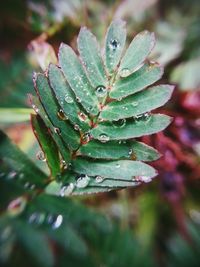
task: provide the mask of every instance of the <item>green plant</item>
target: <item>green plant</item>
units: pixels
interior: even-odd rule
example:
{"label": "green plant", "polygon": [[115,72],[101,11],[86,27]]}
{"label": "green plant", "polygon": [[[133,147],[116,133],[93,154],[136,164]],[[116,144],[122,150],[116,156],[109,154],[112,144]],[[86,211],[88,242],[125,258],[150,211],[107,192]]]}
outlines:
{"label": "green plant", "polygon": [[[84,266],[92,266],[105,263],[105,255],[118,233],[111,229],[108,222],[105,218],[70,200],[61,197],[72,195],[102,192],[136,186],[144,182],[149,182],[157,173],[155,169],[148,164],[144,163],[158,159],[160,155],[158,151],[137,140],[137,138],[161,131],[169,125],[171,118],[163,114],[151,114],[151,111],[165,104],[169,99],[173,90],[173,86],[165,85],[158,85],[146,88],[161,78],[164,69],[156,63],[150,62],[147,58],[153,47],[155,42],[153,34],[146,31],[138,34],[131,43],[128,49],[124,52],[126,36],[125,23],[118,20],[111,23],[106,35],[104,53],[104,59],[101,58],[100,49],[93,34],[85,28],[81,29],[78,38],[78,47],[81,61],[69,46],[62,44],[59,51],[59,66],[50,64],[45,73],[34,74],[34,87],[38,96],[31,96],[32,104],[36,114],[32,114],[31,119],[33,130],[41,147],[41,151],[37,156],[42,160],[47,162],[50,170],[50,176],[37,168],[1,131],[0,136],[1,205],[0,230],[0,262],[5,263],[9,257],[10,265],[18,263],[22,266],[26,266],[24,259],[27,254],[33,259],[30,266],[53,266],[55,261],[52,248],[56,242],[67,254],[68,265],[82,262]],[[125,256],[128,265],[133,262],[132,251],[127,249]],[[124,236],[124,244],[134,244],[134,240],[128,234]],[[108,258],[108,266],[115,266],[118,259]],[[89,245],[96,245],[90,256],[86,257]],[[21,245],[16,252],[14,258],[9,256],[19,244]],[[57,262],[64,257],[58,248]],[[106,248],[98,251],[99,244]],[[116,242],[116,249],[121,245]],[[81,256],[81,260],[77,259],[77,255]],[[111,236],[107,235],[111,230]]]}
{"label": "green plant", "polygon": [[[156,175],[156,171],[144,162],[158,159],[159,155],[157,151],[141,142],[136,141],[135,138],[159,132],[169,125],[171,118],[162,114],[150,114],[151,110],[158,108],[168,101],[173,91],[173,86],[165,85],[159,85],[143,90],[148,86],[160,79],[164,70],[156,63],[148,62],[147,57],[153,48],[155,43],[154,35],[147,31],[139,33],[133,40],[123,56],[126,36],[125,22],[117,20],[112,22],[107,32],[105,40],[104,59],[102,60],[98,44],[92,33],[84,27],[80,31],[77,42],[80,60],[71,47],[61,43],[59,51],[59,66],[51,64],[44,74],[34,74],[34,86],[38,96],[32,98],[33,106],[37,114],[32,116],[33,127],[51,171],[51,182],[48,186],[47,190],[58,194],[59,189],[61,195],[78,194],[98,192],[138,185],[142,182],[150,181]],[[60,158],[63,163],[60,171]],[[52,145],[47,144],[48,139]]]}

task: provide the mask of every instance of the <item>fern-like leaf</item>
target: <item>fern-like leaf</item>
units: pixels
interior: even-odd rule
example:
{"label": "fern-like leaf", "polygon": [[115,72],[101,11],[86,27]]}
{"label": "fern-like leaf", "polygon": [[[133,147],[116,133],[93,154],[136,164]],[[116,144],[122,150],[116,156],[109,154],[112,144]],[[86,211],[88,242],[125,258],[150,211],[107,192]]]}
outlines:
{"label": "fern-like leaf", "polygon": [[172,120],[169,116],[162,114],[150,114],[151,111],[165,104],[169,99],[173,91],[173,86],[165,85],[159,85],[147,88],[160,79],[163,73],[163,68],[156,63],[149,62],[147,58],[155,44],[154,34],[147,31],[137,34],[125,53],[124,51],[126,36],[125,22],[117,20],[111,23],[105,38],[104,57],[100,53],[100,48],[95,37],[87,28],[83,27],[80,31],[77,41],[79,56],[67,45],[61,44],[59,51],[59,66],[51,64],[45,74],[34,74],[34,83],[38,98],[33,98],[34,107],[38,114],[33,117],[33,126],[42,148],[45,141],[44,134],[41,125],[48,129],[48,138],[52,139],[51,144],[56,145],[60,155],[60,168],[50,154],[49,148],[47,160],[52,171],[51,184],[50,182],[45,192],[66,196],[73,194],[79,194],[109,191],[138,185],[142,182],[147,182],[157,175],[156,169],[143,162],[159,159],[159,153],[154,149],[134,139],[142,136],[156,133],[165,129]]}

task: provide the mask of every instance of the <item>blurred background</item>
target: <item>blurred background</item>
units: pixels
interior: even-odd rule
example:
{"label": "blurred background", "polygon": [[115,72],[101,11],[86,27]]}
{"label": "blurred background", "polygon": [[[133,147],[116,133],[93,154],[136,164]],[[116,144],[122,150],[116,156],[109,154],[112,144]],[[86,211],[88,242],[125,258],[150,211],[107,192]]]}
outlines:
{"label": "blurred background", "polygon": [[[145,29],[155,32],[157,41],[156,47],[151,55],[152,59],[164,65],[165,73],[161,81],[177,85],[171,100],[161,111],[174,117],[174,121],[164,132],[143,138],[144,142],[158,149],[163,156],[151,165],[159,170],[159,175],[152,183],[140,186],[138,188],[84,197],[78,197],[75,201],[95,210],[94,217],[102,215],[106,217],[111,225],[102,234],[101,230],[87,228],[87,235],[90,239],[89,252],[78,261],[76,251],[74,256],[59,252],[59,259],[56,266],[97,266],[102,267],[109,266],[163,266],[200,267],[200,261],[200,114],[200,0],[126,0],[122,1],[78,0],[40,0],[36,1],[9,0],[1,2],[0,16],[0,128],[43,170],[48,171],[46,163],[38,159],[39,146],[33,134],[29,120],[31,107],[28,98],[28,94],[33,93],[32,76],[33,71],[43,71],[50,61],[56,62],[56,55],[61,41],[69,44],[76,50],[76,38],[81,26],[87,25],[97,37],[102,45],[106,29],[113,18],[120,18],[127,21],[128,41],[131,41],[136,33]],[[7,250],[0,254],[0,257],[10,258]],[[55,253],[57,244],[52,244]],[[21,266],[26,266],[21,258]]]}

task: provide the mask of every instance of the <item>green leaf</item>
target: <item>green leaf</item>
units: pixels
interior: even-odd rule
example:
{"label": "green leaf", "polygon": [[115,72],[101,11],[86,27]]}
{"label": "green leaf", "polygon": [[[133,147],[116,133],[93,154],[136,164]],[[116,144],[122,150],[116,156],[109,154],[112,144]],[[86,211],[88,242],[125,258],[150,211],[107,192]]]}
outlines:
{"label": "green leaf", "polygon": [[68,46],[64,44],[61,44],[59,51],[59,63],[66,78],[68,82],[75,94],[77,98],[77,102],[81,103],[81,104],[88,113],[93,115],[97,115],[99,111],[99,108],[97,96],[95,94],[95,90],[91,85],[79,60],[77,56],[73,50]]}
{"label": "green leaf", "polygon": [[109,161],[101,161],[91,162],[87,160],[83,159],[77,159],[72,162],[74,163],[73,164],[74,170],[80,174],[84,174],[90,176],[101,176],[104,178],[108,178],[126,180],[133,180],[134,175],[135,176],[147,176],[151,178],[152,178],[156,175],[156,171],[150,166],[142,162],[136,161],[127,160]]}
{"label": "green leaf", "polygon": [[26,223],[22,221],[14,221],[16,222],[12,224],[18,237],[19,242],[23,245],[24,249],[28,251],[33,258],[37,261],[39,265],[48,267],[53,266],[54,262],[54,257],[47,239],[44,234],[38,231],[31,226]]}
{"label": "green leaf", "polygon": [[79,145],[79,138],[77,133],[76,132],[68,122],[62,120],[58,117],[58,113],[60,109],[52,93],[50,88],[46,77],[42,74],[36,74],[34,78],[36,92],[38,92],[40,99],[45,110],[54,127],[56,133],[61,136],[63,140],[67,143],[68,147],[72,149],[77,149]]}
{"label": "green leaf", "polygon": [[111,23],[109,27],[106,35],[105,48],[105,63],[108,73],[112,73],[116,68],[121,58],[123,50],[125,45],[126,37],[126,30],[125,26],[126,24],[124,21],[120,20],[116,20]]}
{"label": "green leaf", "polygon": [[5,173],[5,177],[6,176],[8,180],[13,180],[18,183],[24,185],[28,182],[35,185],[36,187],[41,188],[45,185],[47,177],[41,170],[37,168],[35,164],[29,160],[25,154],[17,148],[17,146],[11,143],[11,142],[8,138],[4,133],[0,131],[0,151],[1,165],[2,167],[4,163],[7,167],[5,168],[10,168],[10,175],[9,173]]}
{"label": "green leaf", "polygon": [[97,127],[92,129],[91,132],[92,136],[96,139],[101,140],[99,141],[118,140],[129,139],[131,138],[140,137],[144,135],[148,135],[156,133],[165,129],[171,122],[171,117],[168,116],[163,114],[156,114],[150,116],[146,118],[146,116],[141,116],[140,118],[128,120],[127,121],[123,127],[119,126],[117,127],[115,124],[106,122],[104,123],[99,124]]}
{"label": "green leaf", "polygon": [[[61,113],[62,111],[64,112],[63,117],[63,119],[68,119],[75,125],[77,125],[86,132],[89,128],[89,120],[88,118],[83,112],[80,108],[80,106],[77,101],[75,96],[69,85],[63,75],[60,69],[56,65],[50,64],[48,72],[48,75],[51,87],[55,94],[59,104],[62,108]],[[81,116],[81,114],[84,114],[84,119],[81,119],[77,116]]]}
{"label": "green leaf", "polygon": [[41,147],[48,165],[51,171],[51,174],[54,178],[60,171],[60,167],[58,150],[56,145],[50,134],[48,129],[39,115],[32,115],[31,119],[32,125],[35,135],[36,136]]}
{"label": "green leaf", "polygon": [[157,85],[159,86],[155,86],[143,91],[130,96],[119,101],[112,102],[105,106],[104,107],[102,111],[101,110],[100,118],[107,120],[117,120],[130,117],[139,115],[157,108],[164,105],[170,98],[172,94],[174,87],[175,86],[165,85]]}
{"label": "green leaf", "polygon": [[99,86],[104,86],[104,88],[107,84],[107,79],[103,64],[102,58],[101,57],[99,45],[97,41],[95,36],[85,27],[82,27],[78,36],[77,42],[78,46],[78,49],[83,63],[88,75],[88,77],[93,87],[96,88]]}
{"label": "green leaf", "polygon": [[79,148],[78,155],[80,152],[80,155],[90,157],[88,158],[107,159],[123,159],[121,158],[127,159],[134,158],[134,156],[137,160],[144,161],[150,161],[158,159],[161,155],[156,150],[149,146],[143,143],[135,141],[133,141],[129,143],[118,142],[112,141],[105,143],[100,143],[102,142],[95,140],[93,140],[88,143],[83,145]]}
{"label": "green leaf", "polygon": [[0,108],[0,125],[3,124],[15,123],[29,121],[30,117],[31,109],[27,108]]}
{"label": "green leaf", "polygon": [[154,33],[151,33],[147,31],[143,31],[136,35],[132,41],[120,63],[119,72],[123,77],[123,70],[129,70],[125,72],[129,74],[129,75],[133,72],[139,67],[141,66],[141,65],[150,53],[152,50],[155,44],[155,37]]}
{"label": "green leaf", "polygon": [[110,92],[110,97],[116,99],[120,99],[135,93],[142,90],[155,82],[160,79],[163,73],[163,68],[161,67],[156,64],[145,64],[143,67],[129,76],[128,77],[119,79],[115,84]]}
{"label": "green leaf", "polygon": [[54,127],[48,118],[46,114],[44,109],[41,104],[37,98],[32,96],[31,102],[32,100],[33,104],[37,109],[37,111],[40,116],[44,122],[46,126],[50,131],[53,138],[64,160],[67,162],[70,160],[70,152],[68,148],[61,138],[60,137],[55,131],[55,129]]}

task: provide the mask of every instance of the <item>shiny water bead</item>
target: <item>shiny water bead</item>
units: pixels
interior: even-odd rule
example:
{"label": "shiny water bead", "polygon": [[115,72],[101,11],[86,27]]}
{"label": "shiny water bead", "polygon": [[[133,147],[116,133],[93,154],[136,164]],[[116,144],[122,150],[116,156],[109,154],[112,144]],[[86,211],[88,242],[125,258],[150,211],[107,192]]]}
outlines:
{"label": "shiny water bead", "polygon": [[68,184],[62,187],[60,191],[60,196],[62,196],[62,197],[71,195],[75,187],[76,186],[72,183],[71,183],[69,184]]}
{"label": "shiny water bead", "polygon": [[7,178],[7,179],[11,180],[15,178],[17,176],[17,172],[16,171],[12,171],[8,173]]}
{"label": "shiny water bead", "polygon": [[29,223],[39,225],[43,223],[45,219],[45,217],[46,217],[44,213],[40,212],[36,212],[32,213],[29,217],[28,221]]}
{"label": "shiny water bead", "polygon": [[152,178],[148,176],[140,176],[140,181],[142,181],[146,183],[153,181],[152,180]]}
{"label": "shiny water bead", "polygon": [[46,159],[45,155],[43,151],[38,151],[36,155],[36,158],[41,161],[45,162],[46,160]]}
{"label": "shiny water bead", "polygon": [[132,102],[131,105],[134,107],[138,106],[138,102],[134,101],[136,102]]}
{"label": "shiny water bead", "polygon": [[79,112],[78,115],[79,120],[81,121],[85,121],[87,118],[87,114],[86,116],[83,112]]}
{"label": "shiny water bead", "polygon": [[77,102],[81,103],[81,99],[78,97],[76,97]]}
{"label": "shiny water bead", "polygon": [[149,121],[151,117],[151,113],[147,112],[146,113],[138,115],[135,116],[134,119],[136,122],[145,122]]}
{"label": "shiny water bead", "polygon": [[87,143],[91,140],[91,134],[88,132],[86,133],[82,136],[82,143],[86,144]]}
{"label": "shiny water bead", "polygon": [[130,75],[131,73],[131,71],[127,68],[125,68],[120,71],[120,75],[123,79],[124,78]]}
{"label": "shiny water bead", "polygon": [[112,39],[109,43],[109,48],[113,51],[114,51],[120,46],[120,42],[116,39]]}
{"label": "shiny water bead", "polygon": [[27,189],[31,190],[35,189],[36,186],[34,186],[36,185],[29,182],[27,182],[24,184],[24,188]]}
{"label": "shiny water bead", "polygon": [[65,102],[69,104],[72,103],[73,103],[73,98],[71,96],[67,95],[65,95],[65,99],[64,97]]}
{"label": "shiny water bead", "polygon": [[126,119],[119,119],[121,120],[113,121],[113,126],[118,128],[119,126],[121,128],[125,126],[126,124]]}
{"label": "shiny water bead", "polygon": [[39,111],[38,107],[34,104],[32,104],[32,107],[37,114]]}
{"label": "shiny water bead", "polygon": [[104,179],[103,177],[98,175],[98,176],[95,177],[95,182],[98,183],[102,183]]}
{"label": "shiny water bead", "polygon": [[90,179],[87,175],[81,174],[83,175],[79,175],[76,179],[76,184],[77,188],[84,188],[89,184],[90,180]]}
{"label": "shiny water bead", "polygon": [[51,225],[52,229],[56,229],[60,227],[63,221],[63,216],[61,215],[57,215],[49,214],[46,219],[47,223]]}
{"label": "shiny water bead", "polygon": [[64,111],[61,109],[60,109],[57,114],[58,118],[61,120],[67,120],[68,118],[69,117],[65,116]]}
{"label": "shiny water bead", "polygon": [[116,164],[116,168],[120,168],[120,164]]}
{"label": "shiny water bead", "polygon": [[101,85],[96,88],[96,93],[97,97],[102,97],[106,96],[107,92],[107,88],[105,86]]}
{"label": "shiny water bead", "polygon": [[59,135],[61,134],[61,130],[59,128],[55,127],[54,128],[54,132]]}
{"label": "shiny water bead", "polygon": [[80,130],[80,127],[77,123],[76,125],[75,123],[74,128],[76,131]]}
{"label": "shiny water bead", "polygon": [[105,143],[109,141],[110,140],[109,136],[108,136],[105,134],[100,134],[98,138],[99,141],[103,143]]}

